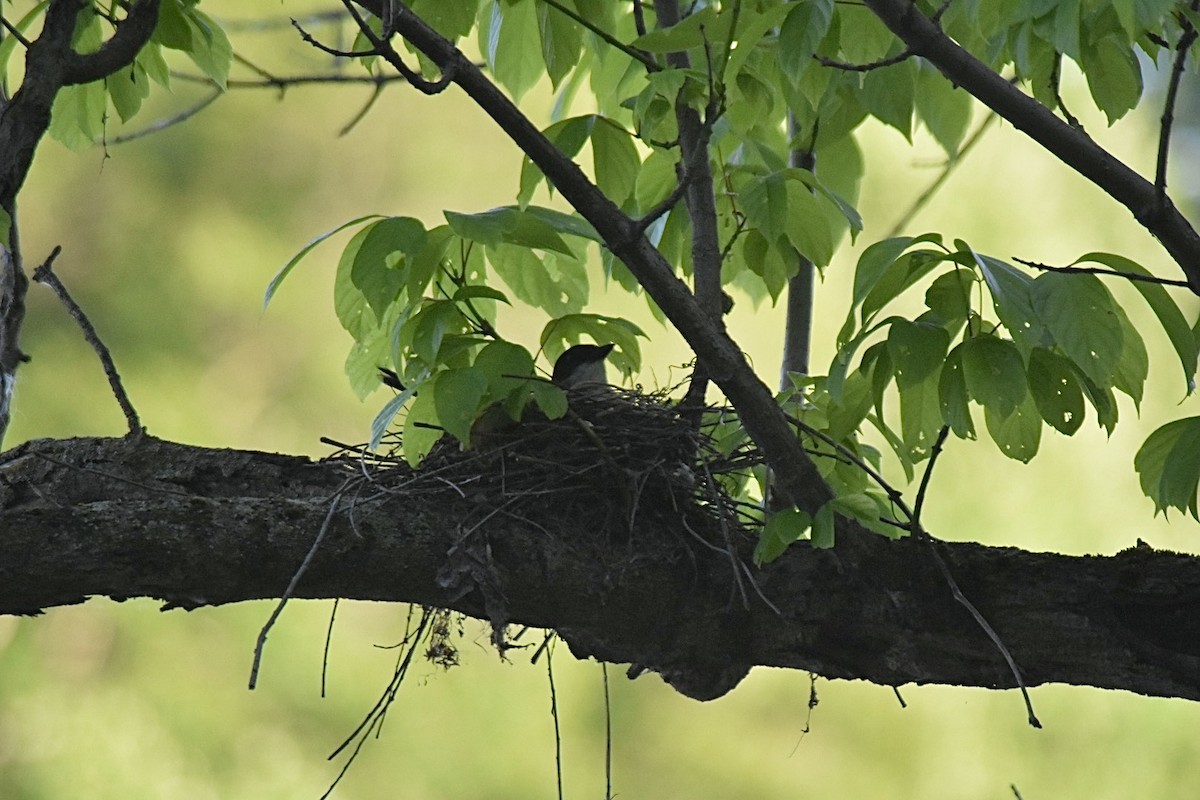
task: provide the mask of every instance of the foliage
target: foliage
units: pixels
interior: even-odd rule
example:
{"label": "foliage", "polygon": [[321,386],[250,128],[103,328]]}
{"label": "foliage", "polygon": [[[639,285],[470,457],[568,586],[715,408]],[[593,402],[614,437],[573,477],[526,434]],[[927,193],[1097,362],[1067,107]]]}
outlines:
{"label": "foliage", "polygon": [[[854,133],[872,117],[910,140],[918,124],[925,127],[951,160],[958,158],[977,107],[927,59],[913,55],[868,7],[819,0],[698,2],[674,25],[656,25],[651,8],[642,8],[645,26],[623,7],[591,0],[450,0],[411,4],[443,36],[476,46],[493,78],[516,99],[546,80],[557,95],[553,116],[542,132],[567,159],[589,152],[592,179],[613,204],[645,225],[647,238],[685,279],[697,273],[692,244],[701,227],[715,227],[721,251],[720,283],[747,293],[755,303],[780,300],[803,258],[824,270],[843,244],[864,230],[856,205],[864,166]],[[1044,427],[1072,436],[1091,411],[1109,434],[1118,423],[1118,392],[1140,407],[1149,366],[1142,334],[1098,275],[1047,271],[1036,274],[979,252],[960,239],[931,232],[870,243],[858,258],[852,298],[827,375],[799,378],[779,398],[804,427],[840,510],[884,531],[897,512],[878,480],[883,458],[863,437],[876,437],[910,481],[945,428],[959,438],[976,439],[979,421],[1002,454],[1025,463],[1037,455]],[[372,430],[375,444],[397,413],[404,411],[408,459],[418,463],[441,427],[468,444],[472,422],[495,403],[516,419],[531,401],[551,416],[564,413],[564,395],[537,374],[535,353],[496,330],[495,304],[519,302],[546,316],[539,347],[549,360],[583,337],[617,344],[615,363],[626,375],[640,367],[639,328],[627,321],[588,313],[589,261],[598,257],[607,279],[637,295],[641,288],[607,243],[579,214],[533,203],[545,176],[527,156],[512,205],[488,210],[447,211],[440,226],[401,216],[362,216],[321,237],[285,266],[267,293],[318,243],[339,230],[356,228],[337,264],[334,299],[338,319],[355,340],[345,366],[354,391],[364,397],[378,386],[376,367],[393,367],[405,388],[383,407]],[[1073,121],[1059,94],[1059,78],[1068,59],[1083,72],[1096,107],[1113,123],[1137,106],[1143,95],[1142,59],[1166,60],[1193,29],[1193,10],[1168,1],[1106,4],[1063,2],[1001,4],[974,1],[918,6],[957,42],[995,72],[1007,71],[1041,103]],[[152,83],[170,85],[163,49],[181,50],[220,88],[227,80],[232,51],[222,30],[190,0],[164,0],[155,35],[132,66],[104,81],[72,87],[58,96],[51,133],[73,148],[101,140],[109,104],[124,121],[136,114]],[[1154,433],[1137,458],[1143,488],[1159,507],[1195,511],[1195,465],[1180,455],[1192,429],[1181,420]],[[1167,291],[1129,256],[1092,252],[1076,261],[1134,281],[1179,358],[1187,394],[1193,391],[1198,349],[1196,330]],[[696,171],[682,154],[680,108],[693,110],[703,124],[716,204],[715,219],[698,219],[680,199],[679,179]],[[765,529],[760,554],[765,560],[802,534],[829,543],[813,517],[798,514],[779,518]],[[99,46],[108,15],[98,3],[82,10],[74,44],[84,53]],[[359,58],[375,74],[389,65],[376,54]],[[923,296],[924,308],[914,316],[904,312],[908,298]],[[426,56],[405,42],[427,74],[436,71]],[[21,31],[37,20],[39,5],[14,24]],[[794,166],[797,151],[816,167]]]}

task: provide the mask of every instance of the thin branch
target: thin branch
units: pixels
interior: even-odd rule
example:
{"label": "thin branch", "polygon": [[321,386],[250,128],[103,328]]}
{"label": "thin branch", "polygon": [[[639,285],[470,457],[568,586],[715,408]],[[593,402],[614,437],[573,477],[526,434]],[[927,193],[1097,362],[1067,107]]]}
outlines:
{"label": "thin branch", "polygon": [[1074,266],[1062,267],[1049,265],[1020,258],[1013,257],[1014,261],[1038,270],[1050,272],[1088,274],[1110,277],[1119,277],[1130,281],[1148,283],[1186,288],[1191,288],[1191,284],[1186,280],[1170,279],[1125,272],[1113,269],[1098,267],[1080,267]]}
{"label": "thin branch", "polygon": [[[358,26],[360,31],[371,43],[377,54],[381,56],[399,72],[413,86],[426,95],[438,94],[449,86],[454,76],[455,66],[443,68],[441,77],[435,81],[428,80],[407,65],[386,39],[378,36],[358,11],[351,0],[342,0],[343,4]],[[385,31],[391,36],[391,28],[385,25]]]}
{"label": "thin branch", "polygon": [[[1180,14],[1180,22],[1183,27],[1183,32],[1176,46],[1176,53],[1170,76],[1161,122],[1154,186],[1159,197],[1165,199],[1167,182],[1167,169],[1170,140],[1178,91],[1186,63],[1188,51],[1197,38],[1197,31],[1187,15]],[[1200,2],[1193,0],[1191,9],[1194,13],[1200,6]]]}
{"label": "thin branch", "polygon": [[906,49],[897,55],[862,64],[851,64],[815,54],[811,57],[823,66],[849,72],[866,72],[893,66],[906,61],[915,54],[911,49]]}
{"label": "thin branch", "polygon": [[110,352],[100,339],[93,325],[80,306],[76,303],[60,280],[52,271],[53,263],[62,251],[62,246],[56,246],[43,264],[34,270],[32,280],[50,287],[82,330],[86,340],[96,353],[100,360],[114,395],[127,421],[130,436],[141,436],[145,431],[118,374]]}
{"label": "thin branch", "polygon": [[539,0],[568,17],[601,39],[606,43],[641,63],[651,72],[658,72],[661,68],[651,54],[623,42],[556,0]]}
{"label": "thin branch", "polygon": [[31,42],[23,36],[21,32],[16,27],[12,25],[4,15],[0,12],[0,22],[10,35],[20,43],[23,47],[27,49],[31,46]]}
{"label": "thin branch", "polygon": [[555,763],[557,796],[558,800],[564,800],[563,781],[562,741],[556,689],[553,671],[553,661],[554,649],[552,644],[546,658],[550,703],[550,712],[553,723],[555,742]]}
{"label": "thin branch", "polygon": [[994,113],[989,113],[970,136],[966,139],[953,158],[948,158],[940,173],[912,203],[893,225],[886,238],[895,237],[905,230],[919,211],[935,196],[967,154],[981,141],[985,132],[999,117]]}
{"label": "thin branch", "polygon": [[133,132],[116,136],[109,140],[109,144],[117,145],[125,143],[157,133],[184,122],[201,112],[225,93],[221,90],[217,89],[209,95],[188,108],[172,116],[159,120]]}
{"label": "thin branch", "polygon": [[368,57],[378,55],[377,50],[351,51],[345,51],[330,47],[317,40],[313,35],[309,33],[294,19],[291,19],[292,26],[299,34],[304,42],[327,54],[337,58],[357,58]]}
{"label": "thin branch", "polygon": [[259,670],[268,635],[290,599],[294,594],[297,586],[314,559],[329,529],[334,516],[339,508],[342,495],[346,489],[358,477],[352,477],[345,480],[332,496],[327,513],[311,547],[300,565],[293,575],[280,600],[261,629],[256,642],[248,687],[251,691],[256,688]]}
{"label": "thin branch", "polygon": [[950,432],[950,427],[944,425],[940,430],[933,446],[920,485],[911,522],[911,530],[914,536],[925,542],[954,599],[967,610],[978,626],[982,629],[1005,660],[1023,697],[1030,726],[1041,729],[1042,725],[1035,714],[1024,678],[1010,651],[991,625],[973,603],[965,597],[939,551],[937,541],[925,531],[920,521],[921,514],[934,468],[943,450],[944,444]]}

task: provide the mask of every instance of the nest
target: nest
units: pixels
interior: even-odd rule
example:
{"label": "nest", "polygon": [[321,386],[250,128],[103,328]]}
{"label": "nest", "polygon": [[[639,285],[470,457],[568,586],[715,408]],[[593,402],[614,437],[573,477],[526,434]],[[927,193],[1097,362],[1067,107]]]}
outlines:
{"label": "nest", "polygon": [[[398,465],[378,470],[373,480],[409,494],[430,492],[455,494],[483,515],[497,510],[517,515],[576,545],[614,554],[614,549],[680,553],[680,543],[692,542],[725,551],[748,538],[735,502],[722,484],[724,474],[747,469],[755,460],[747,450],[721,456],[708,433],[669,404],[665,395],[648,395],[601,385],[571,390],[567,415],[553,421],[531,408],[520,423],[466,450],[453,437],[443,436],[414,473]],[[646,531],[657,531],[661,541],[648,541]],[[395,465],[396,453],[381,461]]]}

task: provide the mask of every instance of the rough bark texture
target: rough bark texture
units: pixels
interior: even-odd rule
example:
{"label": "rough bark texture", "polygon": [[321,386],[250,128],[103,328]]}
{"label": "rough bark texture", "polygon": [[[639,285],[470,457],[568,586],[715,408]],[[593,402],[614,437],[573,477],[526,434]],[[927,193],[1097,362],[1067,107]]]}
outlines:
{"label": "rough bark texture", "polygon": [[[649,513],[620,541],[599,542],[577,503],[495,509],[459,480],[441,490],[406,491],[402,480],[386,491],[358,490],[352,513],[339,513],[296,591],[297,597],[403,601],[450,608],[485,619],[557,629],[576,654],[653,669],[690,697],[709,698],[728,692],[753,664],[808,670],[830,677],[866,679],[880,684],[933,683],[1009,688],[1014,680],[997,651],[951,595],[923,543],[895,542],[845,527],[833,552],[794,547],[768,568],[752,572],[760,590],[782,612],[778,614],[752,594],[747,608],[737,600],[728,554],[698,543],[724,535],[682,506]],[[312,545],[333,496],[354,471],[348,464],[253,452],[202,449],[154,440],[82,439],[30,442],[0,457],[0,612],[23,615],[101,595],[118,599],[146,596],[187,608],[279,596]],[[1125,689],[1144,694],[1200,699],[1200,558],[1138,548],[1107,557],[1075,557],[966,544],[937,544],[960,586],[1003,638],[1031,685],[1052,682]]]}

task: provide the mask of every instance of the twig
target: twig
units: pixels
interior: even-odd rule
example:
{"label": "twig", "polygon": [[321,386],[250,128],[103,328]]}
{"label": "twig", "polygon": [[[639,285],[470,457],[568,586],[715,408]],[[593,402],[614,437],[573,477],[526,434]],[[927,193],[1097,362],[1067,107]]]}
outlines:
{"label": "twig", "polygon": [[[449,86],[454,77],[456,68],[454,63],[443,69],[442,74],[436,81],[429,81],[407,65],[386,39],[378,36],[358,11],[352,0],[342,0],[343,4],[358,26],[360,31],[371,43],[374,48],[373,53],[381,56],[408,80],[412,86],[427,95],[438,94]],[[385,29],[389,37],[392,31]]]}
{"label": "twig", "polygon": [[1043,728],[1034,711],[1029,693],[1019,668],[1004,642],[972,602],[965,597],[937,548],[937,541],[925,531],[920,521],[920,517],[933,469],[941,454],[950,430],[949,426],[943,425],[934,444],[919,487],[910,529],[913,535],[926,543],[932,556],[955,600],[964,607],[992,642],[1006,662],[1022,695],[1027,711],[1029,724],[1035,728]]}
{"label": "twig", "polygon": [[962,161],[966,154],[980,142],[985,132],[999,117],[993,112],[987,115],[974,132],[968,136],[953,158],[948,158],[946,164],[935,180],[913,201],[905,212],[898,218],[885,238],[895,237],[904,231],[919,211],[928,203],[947,180],[953,171]]}
{"label": "twig", "polygon": [[605,719],[605,800],[612,800],[612,766],[613,762],[612,755],[612,711],[607,663],[602,661],[601,666],[602,671]]}
{"label": "twig", "polygon": [[641,63],[651,72],[658,72],[661,68],[649,53],[625,43],[610,34],[556,0],[540,0],[545,4],[565,15],[601,39],[606,43]]}
{"label": "twig", "polygon": [[328,668],[329,655],[335,619],[339,604],[341,598],[334,598],[326,634],[322,660],[321,682],[320,697],[325,699],[326,695],[326,683]]}
{"label": "twig", "polygon": [[280,600],[259,633],[255,648],[248,687],[251,691],[256,688],[259,669],[268,635],[288,602],[293,595],[300,580],[313,561],[331,525],[332,520],[339,507],[342,494],[355,478],[347,478],[333,494],[325,517],[314,541],[301,564],[293,575]]}
{"label": "twig", "polygon": [[16,27],[12,25],[2,13],[0,13],[0,22],[10,35],[18,41],[21,45],[27,49],[31,46],[31,42],[23,36],[21,32]]}
{"label": "twig", "polygon": [[133,132],[116,136],[107,142],[114,145],[126,143],[161,131],[186,121],[206,108],[224,93],[222,90],[218,89],[192,106],[170,117],[159,120]]}
{"label": "twig", "polygon": [[[1166,176],[1171,132],[1174,121],[1174,111],[1178,90],[1185,67],[1188,51],[1197,38],[1197,30],[1186,15],[1180,14],[1180,22],[1183,27],[1183,32],[1176,46],[1176,53],[1170,76],[1161,122],[1154,186],[1160,200],[1165,199],[1167,180]],[[1194,13],[1200,6],[1200,2],[1193,0],[1191,9]]]}
{"label": "twig", "polygon": [[53,263],[62,251],[62,246],[56,246],[43,264],[34,270],[32,277],[34,281],[41,283],[51,288],[83,331],[86,340],[98,355],[114,395],[126,418],[129,427],[128,436],[139,437],[145,433],[138,416],[123,386],[112,359],[110,352],[100,339],[94,327],[79,305],[74,301],[62,283],[52,270]]}
{"label": "twig", "polygon": [[553,722],[555,738],[555,759],[557,794],[558,800],[563,800],[564,796],[563,785],[562,754],[562,743],[557,701],[557,696],[553,672],[553,646],[548,653],[546,661],[550,696],[550,711]]}
{"label": "twig", "polygon": [[915,55],[911,49],[906,49],[897,55],[862,64],[853,64],[813,54],[813,58],[823,66],[850,72],[865,72],[888,67],[901,63]]}
{"label": "twig", "polygon": [[1180,287],[1190,288],[1190,284],[1185,280],[1161,278],[1156,276],[1145,275],[1098,267],[1082,267],[1072,266],[1064,267],[1048,265],[1041,263],[1013,257],[1014,261],[1038,270],[1050,272],[1088,274],[1112,277],[1117,277],[1132,281]]}

